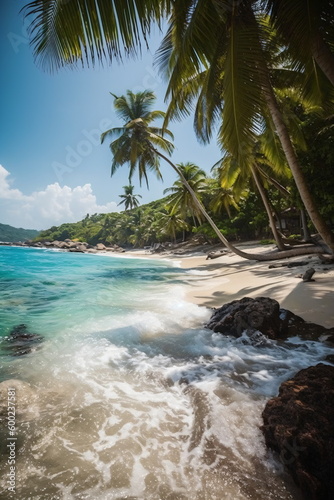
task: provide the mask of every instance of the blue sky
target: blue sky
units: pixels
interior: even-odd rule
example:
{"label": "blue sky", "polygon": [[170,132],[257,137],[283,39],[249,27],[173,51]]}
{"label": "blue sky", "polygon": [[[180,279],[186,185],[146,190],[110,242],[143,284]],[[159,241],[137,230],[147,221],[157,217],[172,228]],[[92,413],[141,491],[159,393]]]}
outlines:
{"label": "blue sky", "polygon": [[[111,154],[107,144],[100,146],[99,135],[104,130],[121,124],[113,111],[113,100],[109,93],[122,94],[128,89],[134,92],[146,89],[153,90],[157,96],[156,109],[165,110],[164,96],[166,87],[153,67],[153,57],[160,40],[159,31],[152,38],[150,52],[145,52],[140,60],[130,60],[121,65],[115,62],[112,66],[103,68],[71,70],[66,69],[52,75],[44,72],[35,65],[28,41],[24,19],[19,13],[21,7],[27,3],[17,0],[3,0],[0,5],[1,81],[0,106],[1,112],[0,151],[0,222],[18,227],[41,229],[82,219],[88,213],[118,211],[119,196],[123,191],[122,186],[128,184],[128,172],[125,167],[110,178]],[[212,166],[220,157],[219,149],[214,142],[208,146],[200,145],[197,141],[190,120],[172,123],[169,127],[175,135],[175,150],[172,159],[175,163],[192,161],[209,173]],[[144,184],[141,188],[137,178],[132,179],[136,193],[142,195],[142,204],[163,196],[163,190],[174,182],[175,176],[168,165],[161,164],[164,182],[159,182],[151,175],[149,191]]]}

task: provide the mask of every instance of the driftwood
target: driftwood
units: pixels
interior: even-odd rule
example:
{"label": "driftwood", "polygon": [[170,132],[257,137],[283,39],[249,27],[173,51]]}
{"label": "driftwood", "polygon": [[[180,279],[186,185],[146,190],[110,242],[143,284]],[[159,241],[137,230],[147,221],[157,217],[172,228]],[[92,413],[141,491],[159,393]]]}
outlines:
{"label": "driftwood", "polygon": [[322,263],[326,264],[334,264],[334,256],[319,254],[318,256]]}
{"label": "driftwood", "polygon": [[294,267],[303,266],[309,264],[309,261],[297,261],[293,262],[289,262],[273,264],[269,265],[269,269],[273,268],[286,267],[290,268]]}
{"label": "driftwood", "polygon": [[219,258],[229,252],[227,251],[229,250],[222,249],[224,250],[214,251],[207,254],[206,260]]}

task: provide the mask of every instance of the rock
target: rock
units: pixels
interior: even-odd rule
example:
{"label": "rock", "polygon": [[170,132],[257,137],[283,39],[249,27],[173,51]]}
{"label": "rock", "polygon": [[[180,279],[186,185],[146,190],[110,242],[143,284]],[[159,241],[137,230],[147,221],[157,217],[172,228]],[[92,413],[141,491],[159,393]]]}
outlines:
{"label": "rock", "polygon": [[58,244],[58,248],[65,249],[66,249],[70,248],[69,244],[63,241],[60,241]]}
{"label": "rock", "polygon": [[329,500],[334,499],[334,366],[321,364],[299,371],[296,376],[281,385],[278,396],[269,400],[262,414],[263,420],[262,428],[267,446],[278,453],[281,460],[301,490],[305,500]]}
{"label": "rock", "polygon": [[329,354],[331,355],[327,355],[324,360],[334,365],[334,354]]}
{"label": "rock", "polygon": [[[0,383],[0,419],[5,421],[8,416],[8,401],[11,403],[15,402],[15,420],[22,420],[26,421],[38,417],[39,413],[38,403],[37,405],[38,396],[37,392],[33,389],[29,383],[15,379],[9,379],[11,380],[6,380]],[[2,425],[2,429],[8,428]]]}
{"label": "rock", "polygon": [[31,352],[34,346],[35,346],[43,341],[43,337],[37,334],[29,332],[27,326],[24,324],[19,324],[12,329],[8,336],[3,338],[3,348],[8,351],[15,356],[19,356],[27,354]]}
{"label": "rock", "polygon": [[315,280],[311,279],[315,272],[315,270],[314,268],[310,268],[306,270],[302,277],[303,281],[306,282],[310,282]]}
{"label": "rock", "polygon": [[257,332],[262,334],[271,339],[285,339],[292,336],[299,336],[307,340],[317,340],[324,335],[334,335],[334,329],[327,329],[323,326],[307,322],[300,317],[285,309],[280,309],[278,302],[270,298],[262,297],[256,299],[245,297],[245,298],[228,303],[215,310],[207,325],[207,328],[225,335],[231,335],[235,337],[239,337],[245,333],[251,338]]}
{"label": "rock", "polygon": [[100,243],[99,242],[96,246],[96,249],[102,251],[100,250],[105,250],[106,248],[104,244]]}
{"label": "rock", "polygon": [[246,297],[240,300],[237,300],[227,304],[216,310],[207,325],[208,328],[226,335],[231,335],[239,338],[245,331],[250,334],[258,331],[270,338],[274,339],[280,337],[280,322],[279,303],[273,299],[262,297],[255,299]]}
{"label": "rock", "polygon": [[77,244],[77,245],[70,248],[69,249],[70,253],[71,252],[83,253],[86,252],[86,246],[79,244]]}

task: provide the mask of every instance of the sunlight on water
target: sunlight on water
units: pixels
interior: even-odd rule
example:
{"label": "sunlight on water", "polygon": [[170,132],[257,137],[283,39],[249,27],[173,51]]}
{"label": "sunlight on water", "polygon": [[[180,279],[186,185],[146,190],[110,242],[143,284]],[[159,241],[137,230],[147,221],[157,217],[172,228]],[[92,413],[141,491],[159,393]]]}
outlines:
{"label": "sunlight on water", "polygon": [[[203,328],[211,311],[186,302],[183,297],[182,270],[162,261],[127,259],[26,249],[0,248],[1,290],[1,337],[7,336],[15,325],[25,324],[28,330],[43,336],[43,340],[28,355],[14,356],[5,349],[6,339],[2,339],[1,380],[15,379],[18,409],[17,424],[17,499],[172,500],[269,500],[298,498],[297,493],[284,476],[278,462],[266,451],[261,431],[261,413],[268,398],[276,394],[280,383],[300,369],[315,363],[327,354],[326,346],[315,342],[275,343],[259,348],[244,344],[241,339],[226,338]],[[12,498],[6,489],[7,457],[3,446],[1,498]],[[6,428],[2,421],[1,441],[6,440]]]}

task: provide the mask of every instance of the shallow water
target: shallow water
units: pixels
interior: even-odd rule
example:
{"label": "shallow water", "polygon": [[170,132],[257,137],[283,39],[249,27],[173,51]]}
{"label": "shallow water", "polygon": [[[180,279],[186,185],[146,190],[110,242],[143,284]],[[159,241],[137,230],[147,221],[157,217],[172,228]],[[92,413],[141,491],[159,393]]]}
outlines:
{"label": "shallow water", "polygon": [[[322,360],[329,351],[323,344],[295,339],[258,348],[244,344],[245,339],[232,339],[206,330],[203,326],[211,314],[208,310],[186,302],[183,297],[182,279],[185,272],[166,261],[64,253],[47,250],[0,247],[0,318],[1,380],[16,379],[29,383],[33,391],[27,405],[23,392],[17,394],[19,413],[17,418],[16,499],[176,500],[237,500],[298,499],[298,494],[284,475],[277,459],[267,452],[261,432],[261,413],[268,398],[276,394],[280,383],[301,369]],[[14,326],[25,323],[29,331],[43,336],[45,340],[25,356],[12,356],[5,349],[6,337]],[[3,445],[1,498],[11,498],[6,481],[8,466],[6,452]],[[7,434],[6,424],[2,421],[1,442],[5,442]]]}

